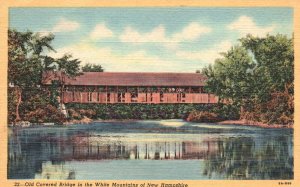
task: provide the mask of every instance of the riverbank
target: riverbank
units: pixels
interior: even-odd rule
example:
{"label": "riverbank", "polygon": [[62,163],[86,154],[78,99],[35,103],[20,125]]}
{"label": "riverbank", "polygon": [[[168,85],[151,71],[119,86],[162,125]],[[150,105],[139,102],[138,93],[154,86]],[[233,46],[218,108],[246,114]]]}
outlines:
{"label": "riverbank", "polygon": [[[227,120],[223,121],[217,122],[212,123],[211,124],[226,125],[248,126],[249,126],[265,128],[287,128],[292,129],[293,127],[293,125],[288,125],[286,126],[278,124],[268,124],[270,125],[260,122],[258,122],[246,120]],[[106,122],[104,123],[113,122],[132,122],[141,121],[137,119],[117,119],[99,120],[94,120],[87,118],[83,118],[85,119],[72,121],[67,123],[68,125],[73,124],[88,124],[98,122]],[[202,123],[207,123],[206,121]],[[175,120],[173,119],[168,119],[171,120]],[[196,122],[195,122],[193,123],[198,123]],[[210,123],[209,121],[208,123],[210,124]],[[186,121],[185,119],[184,121]]]}
{"label": "riverbank", "polygon": [[[180,119],[163,119],[166,120],[181,120],[186,122],[199,123],[203,123],[215,125],[229,125],[246,126],[250,126],[264,128],[284,128],[293,129],[293,125],[288,125],[286,126],[278,124],[267,124],[260,122],[251,121],[247,120],[228,120],[217,122],[212,122],[214,123],[208,122],[194,122],[186,120]],[[82,118],[84,119],[78,120],[74,120],[68,121],[62,124],[65,125],[84,124],[88,125],[94,123],[98,123],[105,122],[103,123],[116,122],[134,122],[141,121],[138,119],[108,119],[102,120],[100,119],[94,120],[87,117]],[[38,124],[27,122],[26,121],[26,125],[8,125],[11,127],[15,126],[17,127],[21,127],[40,126],[53,126],[56,124],[52,123],[44,123]],[[160,120],[162,119],[158,119],[156,120]],[[19,123],[22,124],[24,123]]]}
{"label": "riverbank", "polygon": [[265,128],[291,128],[292,130],[293,126],[294,125],[288,125],[272,124],[267,124],[260,122],[245,120],[227,120],[225,121],[218,122],[215,124],[224,125],[236,125],[247,126],[251,126]]}

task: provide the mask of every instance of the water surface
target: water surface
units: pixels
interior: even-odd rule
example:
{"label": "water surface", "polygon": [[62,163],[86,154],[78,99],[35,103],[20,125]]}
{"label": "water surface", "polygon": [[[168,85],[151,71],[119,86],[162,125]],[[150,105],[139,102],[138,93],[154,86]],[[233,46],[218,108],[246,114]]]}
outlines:
{"label": "water surface", "polygon": [[112,122],[97,122],[90,125],[74,125],[66,127],[35,127],[19,129],[9,129],[8,174],[8,179],[92,179],[96,180],[103,179],[109,180],[118,179],[150,179],[154,180],[181,179],[185,180],[218,179],[293,179],[293,129],[266,129],[255,127],[193,123],[186,122],[179,120],[163,120],[158,121]]}

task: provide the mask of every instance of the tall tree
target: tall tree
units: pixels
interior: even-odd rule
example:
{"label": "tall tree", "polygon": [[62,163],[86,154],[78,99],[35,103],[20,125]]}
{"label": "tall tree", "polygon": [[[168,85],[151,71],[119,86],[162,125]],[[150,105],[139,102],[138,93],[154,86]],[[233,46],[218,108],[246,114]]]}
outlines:
{"label": "tall tree", "polygon": [[15,30],[9,30],[8,33],[8,82],[10,87],[14,86],[14,90],[16,97],[15,115],[16,115],[15,121],[20,121],[19,107],[22,101],[23,89],[34,89],[40,86],[41,82],[41,71],[49,65],[44,63],[46,58],[42,53],[46,50],[55,51],[51,45],[52,40],[54,39],[54,35],[42,36],[29,31],[25,32],[19,32]]}
{"label": "tall tree", "polygon": [[[260,96],[265,98],[265,97],[269,96],[271,92],[278,91],[284,91],[286,87],[290,87],[293,85],[294,77],[294,57],[293,38],[289,38],[284,35],[279,34],[275,36],[269,35],[265,37],[261,38],[248,35],[240,40],[243,46],[252,53],[253,59],[256,63],[254,70],[255,75],[261,84],[257,84],[258,91],[260,91]],[[293,88],[289,90],[293,93]],[[267,90],[270,92],[265,92]]]}
{"label": "tall tree", "polygon": [[293,37],[289,38],[285,35],[278,34],[276,35],[268,35],[262,38],[249,35],[241,39],[240,40],[242,44],[252,54],[253,60],[257,63],[253,71],[258,84],[255,85],[256,91],[257,104],[253,105],[258,107],[251,112],[261,117],[259,119],[269,123],[293,124],[294,104],[294,52]]}
{"label": "tall tree", "polygon": [[232,48],[227,52],[222,54],[223,58],[216,60],[214,64],[203,69],[203,72],[208,76],[206,89],[217,95],[221,98],[231,101],[234,105],[243,107],[247,111],[243,113],[244,117],[262,121],[268,123],[292,123],[294,110],[293,100],[294,90],[294,73],[293,69],[294,63],[294,59],[293,38],[278,34],[277,36],[268,35],[262,38],[249,35],[240,39],[241,46],[236,46]]}
{"label": "tall tree", "polygon": [[[42,84],[44,78],[45,72],[53,71],[60,72],[60,80],[59,84],[53,84],[58,88],[52,88],[57,90],[60,85],[63,90],[65,76],[66,77],[75,77],[80,75],[80,60],[72,58],[72,55],[67,54],[60,58],[56,59],[46,55],[48,51],[55,51],[51,45],[51,43],[54,39],[54,35],[50,34],[47,36],[42,36],[37,33],[29,32],[31,31],[23,32],[19,32],[15,30],[9,30],[8,33],[8,74],[8,82],[9,90],[13,92],[8,99],[10,115],[14,115],[14,120],[9,116],[10,121],[14,121],[16,122],[21,120],[20,111],[20,105],[21,107],[23,116],[27,113],[47,105],[51,101],[45,95]],[[35,103],[40,106],[35,107]]]}

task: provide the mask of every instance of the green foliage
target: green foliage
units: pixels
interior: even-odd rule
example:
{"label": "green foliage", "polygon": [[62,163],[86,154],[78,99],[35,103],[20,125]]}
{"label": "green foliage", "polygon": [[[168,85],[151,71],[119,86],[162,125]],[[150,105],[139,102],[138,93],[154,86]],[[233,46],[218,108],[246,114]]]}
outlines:
{"label": "green foliage", "polygon": [[251,84],[253,78],[251,74],[251,70],[254,66],[254,64],[246,49],[240,46],[234,46],[226,53],[222,53],[223,58],[216,60],[214,65],[203,69],[203,73],[208,77],[207,84],[205,88],[208,92],[214,93],[220,97],[220,99],[226,99],[232,101],[235,105],[240,106],[242,101],[245,97],[249,97],[251,93]]}
{"label": "green foliage", "polygon": [[73,59],[72,55],[68,54],[66,54],[62,56],[64,57],[59,58],[55,61],[57,65],[58,66],[55,66],[57,71],[59,71],[63,72],[63,74],[69,77],[75,77],[79,75],[81,75],[80,69],[80,65],[81,61],[78,59]]}
{"label": "green foliage", "polygon": [[[287,38],[286,36],[277,34],[279,35],[274,36],[268,35],[267,37],[263,38],[254,37],[250,35],[244,38],[240,39],[243,46],[248,50],[250,50],[253,55],[256,65],[254,69],[254,75],[257,76],[258,80],[264,83],[257,85],[257,89],[256,91],[269,90],[270,92],[277,91],[284,91],[285,85],[293,83],[294,77],[294,69],[293,71],[294,63],[294,49],[293,38]],[[259,88],[263,88],[262,90]]]}
{"label": "green foliage", "polygon": [[[54,39],[54,35],[42,36],[38,35],[40,34],[35,34],[29,31],[25,32],[19,32],[15,30],[9,30],[8,33],[8,81],[9,87],[14,86],[11,90],[15,97],[8,97],[10,105],[8,111],[11,111],[12,108],[15,108],[15,112],[11,115],[15,117],[14,121],[21,121],[19,107],[23,100],[27,100],[26,94],[24,92],[25,89],[34,92],[39,89],[41,85],[42,73],[44,70],[48,70],[49,66],[49,58],[43,55],[43,51],[47,50],[54,51],[51,45],[52,40]],[[10,116],[9,118],[9,122],[13,122]]]}
{"label": "green foliage", "polygon": [[40,34],[35,34],[29,31],[25,32],[19,32],[15,30],[9,30],[8,33],[8,82],[22,89],[28,87],[34,87],[41,84],[41,73],[44,69],[48,68],[48,60],[46,56],[42,55],[42,52],[46,50],[54,50],[51,45],[52,40],[54,39],[54,35],[42,36],[38,35]]}
{"label": "green foliage", "polygon": [[[293,39],[279,34],[275,36],[268,35],[262,38],[256,37],[249,35],[240,39],[241,45],[232,47],[228,52],[222,53],[223,58],[216,60],[214,64],[203,69],[203,73],[207,76],[207,83],[206,90],[219,96],[224,101],[241,108],[241,118],[268,123],[293,124],[293,110],[294,80],[294,74],[293,70],[294,64],[294,58]],[[280,100],[278,97],[280,94]]]}
{"label": "green foliage", "polygon": [[[54,83],[50,89],[52,91],[48,94],[44,94],[45,91],[42,86],[42,76],[45,71],[60,71],[69,77],[73,77],[79,75],[80,67],[79,68],[80,61],[77,59],[73,59],[71,55],[65,55],[61,58],[55,59],[49,56],[45,55],[45,51],[55,51],[51,45],[51,43],[54,39],[54,35],[50,34],[46,36],[42,36],[38,34],[29,31],[25,32],[19,32],[15,30],[8,30],[8,85],[9,89],[8,104],[8,119],[9,123],[26,119],[31,122],[37,121],[37,118],[33,115],[41,115],[40,121],[48,121],[47,117],[51,116],[54,121],[60,121],[55,116],[57,114],[51,106],[56,106],[57,104],[54,98],[58,95],[58,87],[62,85],[61,82]],[[55,115],[50,115],[51,110]],[[42,114],[47,116],[43,117]]]}
{"label": "green foliage", "polygon": [[82,67],[82,71],[85,72],[103,72],[104,70],[102,66],[100,65],[94,64],[90,64],[88,63]]}
{"label": "green foliage", "polygon": [[235,120],[239,119],[240,115],[240,112],[239,107],[238,107],[234,105],[228,104],[224,104],[220,103],[214,106],[210,112],[216,113],[217,114],[219,119],[222,120]]}
{"label": "green foliage", "polygon": [[62,113],[58,110],[56,105],[52,104],[50,100],[49,101],[50,92],[46,92],[41,88],[42,89],[30,90],[25,89],[23,93],[24,98],[28,98],[22,102],[20,106],[20,115],[23,120],[32,122],[33,123],[39,123],[50,122],[54,123],[61,124],[67,120]]}
{"label": "green foliage", "polygon": [[51,105],[47,104],[49,105],[45,105],[42,107],[36,108],[35,110],[31,110],[31,111],[25,114],[24,119],[25,121],[29,121],[32,123],[49,123],[62,124],[66,121],[66,117],[55,107]]}
{"label": "green foliage", "polygon": [[86,116],[93,119],[148,119],[186,119],[192,111],[204,111],[219,112],[220,118],[224,119],[228,119],[229,115],[231,117],[237,116],[231,108],[224,108],[224,104],[169,104],[89,104],[69,103],[67,105],[71,118],[76,119],[80,119]]}
{"label": "green foliage", "polygon": [[16,108],[17,98],[16,94],[14,90],[10,88],[8,88],[8,94],[9,92],[8,97],[8,122],[11,123],[16,119]]}
{"label": "green foliage", "polygon": [[198,122],[217,122],[227,120],[235,120],[239,119],[239,112],[238,107],[233,106],[235,105],[223,104],[219,103],[214,105],[210,108],[205,110],[201,110],[201,108],[196,109],[189,113],[187,117],[186,116],[187,121]]}
{"label": "green foliage", "polygon": [[221,120],[219,119],[217,114],[215,113],[204,111],[192,111],[189,115],[187,119],[187,121],[200,122],[217,122]]}

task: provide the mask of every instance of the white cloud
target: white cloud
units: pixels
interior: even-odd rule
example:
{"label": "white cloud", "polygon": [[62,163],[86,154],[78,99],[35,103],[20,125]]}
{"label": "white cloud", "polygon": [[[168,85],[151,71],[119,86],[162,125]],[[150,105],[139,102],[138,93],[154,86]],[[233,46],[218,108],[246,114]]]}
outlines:
{"label": "white cloud", "polygon": [[[100,64],[104,67],[105,71],[114,72],[154,72],[158,71],[167,72],[176,72],[181,71],[186,72],[185,67],[182,67],[182,64],[175,61],[169,60],[165,60],[157,56],[147,54],[147,52],[143,50],[140,50],[123,55],[115,54],[111,48],[107,47],[102,48],[86,43],[82,43],[80,44],[72,45],[57,49],[58,52],[56,53],[51,52],[49,55],[55,58],[62,57],[65,53],[73,54],[73,57],[82,60],[81,66],[87,63]],[[195,68],[189,67],[193,72]]]}
{"label": "white cloud", "polygon": [[76,30],[80,27],[80,24],[78,22],[66,19],[67,18],[61,18],[57,24],[53,27],[52,32],[68,32]]}
{"label": "white cloud", "polygon": [[65,32],[69,32],[77,30],[80,26],[80,24],[78,22],[66,19],[67,18],[61,18],[52,29],[48,30],[44,29],[38,32],[41,36],[45,36],[51,34],[49,33]]}
{"label": "white cloud", "polygon": [[151,31],[146,33],[142,33],[138,31],[131,27],[126,27],[123,33],[119,36],[120,41],[134,44],[136,45],[146,43],[159,43],[168,48],[174,48],[181,42],[189,41],[193,41],[199,39],[199,37],[210,32],[211,32],[211,28],[198,24],[200,23],[193,22],[188,25],[182,29],[182,31],[175,33],[170,36],[166,35],[165,27],[162,25],[158,25],[160,26],[156,27]]}
{"label": "white cloud", "polygon": [[166,36],[165,35],[165,28],[161,25],[152,30],[151,32],[145,33],[140,33],[131,27],[126,27],[123,33],[120,35],[120,39],[122,42],[126,42],[136,44],[144,43],[149,42],[149,43],[156,42],[166,42],[167,40]]}
{"label": "white cloud", "polygon": [[193,22],[192,22],[181,31],[182,32],[176,33],[172,36],[173,40],[178,41],[187,41],[185,40],[192,41],[198,39],[201,35],[209,33],[212,29],[208,27],[200,25],[199,23]]}
{"label": "white cloud", "polygon": [[102,24],[97,24],[94,29],[90,34],[90,38],[93,39],[98,39],[109,38],[113,36],[114,35],[112,31],[104,24],[106,23],[100,23]]}
{"label": "white cloud", "polygon": [[253,34],[251,35],[262,37],[266,35],[268,33],[272,32],[277,27],[273,24],[269,26],[263,27],[256,26],[258,25],[254,22],[253,18],[246,16],[241,16],[235,21],[228,25],[227,28],[230,30],[235,30],[239,32],[242,36],[244,36],[248,34]]}
{"label": "white cloud", "polygon": [[217,58],[221,57],[220,54],[221,52],[225,52],[231,48],[232,44],[230,41],[226,40],[219,43],[208,49],[197,51],[179,51],[179,49],[176,53],[176,56],[182,59],[189,60],[196,60],[203,61],[207,63],[213,63]]}

